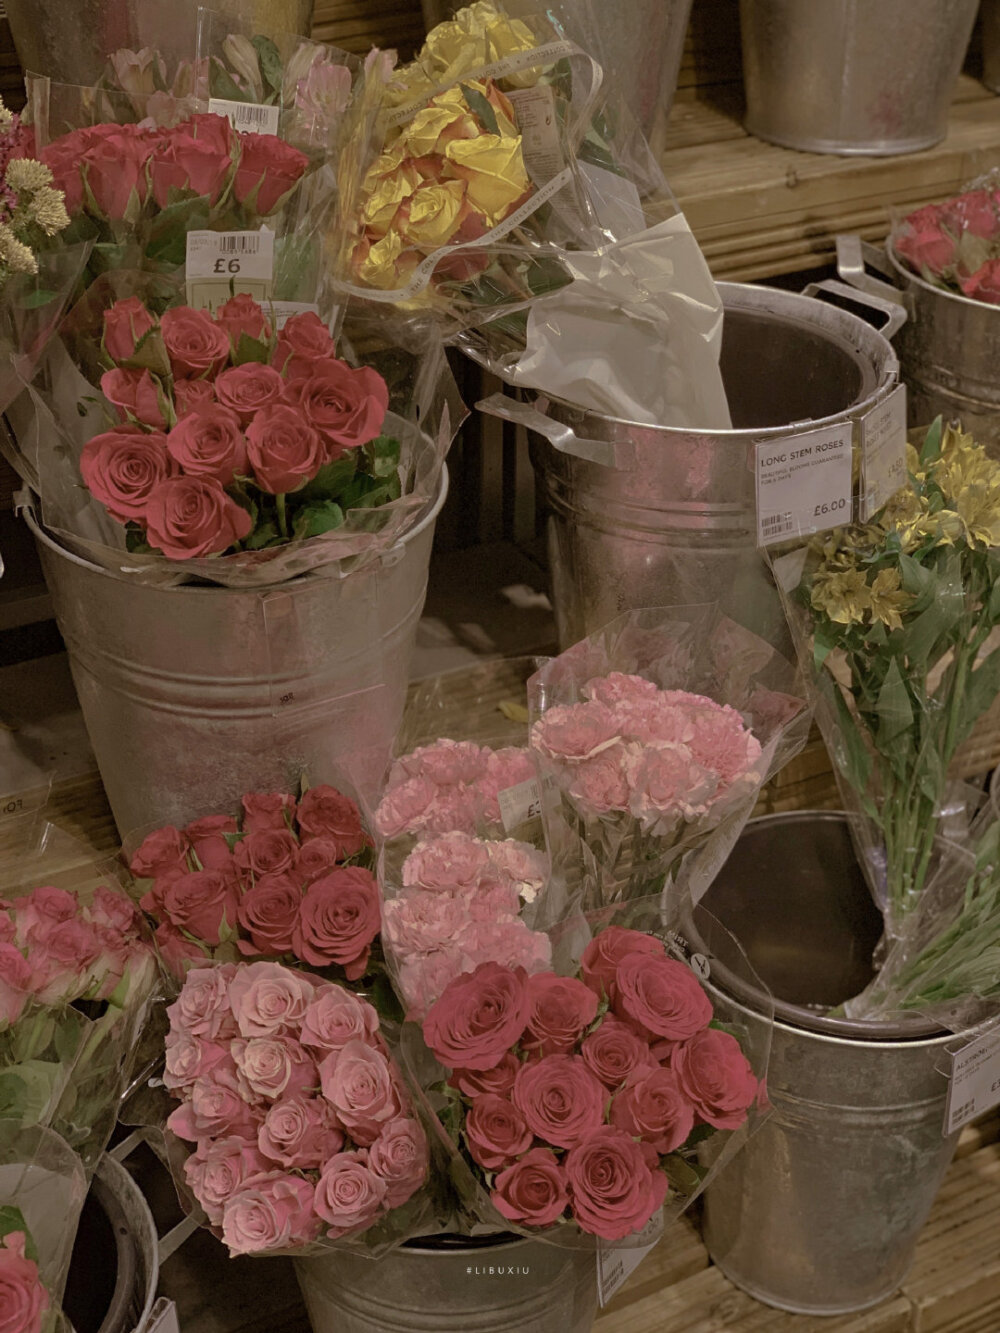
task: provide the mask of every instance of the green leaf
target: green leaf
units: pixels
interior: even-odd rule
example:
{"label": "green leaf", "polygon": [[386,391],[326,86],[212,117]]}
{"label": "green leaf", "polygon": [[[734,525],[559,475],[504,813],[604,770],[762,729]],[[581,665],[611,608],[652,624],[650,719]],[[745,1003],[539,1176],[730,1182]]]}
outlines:
{"label": "green leaf", "polygon": [[662,1164],[672,1187],[680,1194],[687,1195],[695,1193],[700,1187],[707,1173],[707,1169],[694,1162],[688,1161],[678,1153],[672,1153],[663,1158]]}
{"label": "green leaf", "polygon": [[874,706],[874,711],[878,717],[877,742],[880,750],[888,756],[898,754],[901,748],[908,747],[914,721],[914,715],[909,693],[899,667],[898,659],[893,658],[885,675]]}
{"label": "green leaf", "polygon": [[470,109],[478,118],[488,133],[499,137],[500,130],[494,109],[484,95],[470,85],[462,83],[460,87],[463,95]]}
{"label": "green leaf", "polygon": [[270,357],[270,348],[268,342],[256,339],[242,330],[232,359],[235,366],[253,362],[256,363],[267,364]]}
{"label": "green leaf", "polygon": [[13,1205],[0,1206],[0,1240],[12,1233],[21,1232],[25,1234],[25,1253],[26,1257],[38,1263],[38,1251],[29,1231],[23,1214],[20,1209]]}
{"label": "green leaf", "polygon": [[212,57],[209,70],[210,95],[215,98],[239,102],[246,102],[252,100],[247,95],[235,82],[221,60],[217,57]]}
{"label": "green leaf", "polygon": [[387,478],[395,475],[399,464],[401,453],[400,441],[394,437],[382,435],[364,446],[364,452],[369,461],[371,475],[377,478]]}
{"label": "green leaf", "polygon": [[831,682],[831,692],[838,717],[841,745],[837,747],[838,765],[852,787],[860,794],[865,795],[869,784],[872,764],[871,756],[858,729],[858,722],[851,713],[839,687]]}
{"label": "green leaf", "polygon": [[245,547],[249,550],[259,550],[273,544],[278,544],[282,542],[276,522],[268,521],[257,526],[245,541]]}
{"label": "green leaf", "polygon": [[294,493],[295,501],[329,500],[338,498],[356,474],[356,451],[350,450],[339,458],[323,466],[311,481]]}
{"label": "green leaf", "polygon": [[817,672],[821,669],[828,655],[838,644],[840,636],[835,626],[824,619],[816,622],[813,635],[813,662]]}
{"label": "green leaf", "polygon": [[923,468],[940,456],[941,443],[943,432],[943,416],[938,416],[928,429],[919,454],[920,462]]}
{"label": "green leaf", "polygon": [[38,289],[22,299],[19,303],[20,307],[24,309],[34,309],[39,308],[52,302],[57,297],[57,293],[44,289]]}
{"label": "green leaf", "polygon": [[294,536],[300,538],[313,537],[336,529],[342,526],[344,521],[344,513],[340,506],[333,501],[327,500],[303,507],[295,515],[293,526]]}
{"label": "green leaf", "polygon": [[946,701],[948,706],[959,710],[960,721],[955,731],[955,745],[960,744],[970,733],[974,724],[991,705],[1000,691],[1000,648],[992,652],[971,671],[968,679],[964,698],[952,698]]}
{"label": "green leaf", "polygon": [[171,366],[159,328],[155,327],[147,331],[136,345],[133,356],[120,364],[126,369],[146,369],[159,379],[165,379],[171,375]]}
{"label": "green leaf", "polygon": [[276,93],[281,94],[284,73],[281,59],[277,48],[273,41],[263,35],[256,35],[250,40],[257,53],[261,69],[266,81]]}

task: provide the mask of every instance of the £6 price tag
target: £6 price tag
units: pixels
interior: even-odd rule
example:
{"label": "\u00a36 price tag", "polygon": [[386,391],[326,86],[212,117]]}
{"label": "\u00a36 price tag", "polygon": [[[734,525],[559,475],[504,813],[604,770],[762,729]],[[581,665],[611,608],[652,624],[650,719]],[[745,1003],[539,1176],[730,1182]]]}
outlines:
{"label": "\u00a36 price tag", "polygon": [[247,293],[262,303],[269,300],[272,293],[274,264],[274,234],[264,226],[258,230],[232,232],[192,231],[187,234],[185,275],[187,303],[194,308],[213,311],[235,293]]}
{"label": "\u00a36 price tag", "polygon": [[758,442],[755,447],[758,546],[765,547],[791,538],[805,536],[851,522],[853,514],[852,456],[854,426],[848,421],[833,426]]}

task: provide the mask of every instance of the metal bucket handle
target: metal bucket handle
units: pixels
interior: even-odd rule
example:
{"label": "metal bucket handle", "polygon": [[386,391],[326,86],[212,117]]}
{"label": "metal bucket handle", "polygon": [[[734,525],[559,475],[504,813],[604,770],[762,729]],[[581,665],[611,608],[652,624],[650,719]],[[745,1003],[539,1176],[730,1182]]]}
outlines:
{"label": "metal bucket handle", "polygon": [[[905,294],[892,280],[893,275],[883,251],[855,234],[841,234],[836,237],[837,270],[841,279],[852,288],[855,293],[860,293],[874,303],[899,307],[904,311],[899,325],[912,313]],[[881,277],[873,276],[868,269],[874,269]],[[892,336],[886,331],[886,336]]]}
{"label": "metal bucket handle", "polygon": [[476,407],[478,411],[524,427],[543,436],[560,452],[606,467],[620,469],[635,468],[634,453],[629,463],[629,447],[606,441],[580,438],[569,426],[554,420],[535,407],[497,392],[477,402]]}
{"label": "metal bucket handle", "polygon": [[[801,295],[818,299],[824,294],[842,299],[869,309],[884,316],[884,322],[878,326],[878,330],[886,339],[891,339],[908,318],[908,312],[899,292],[887,284],[866,278],[866,286],[829,279],[807,285]],[[838,271],[843,272],[839,267],[839,243],[843,238],[838,238]]]}
{"label": "metal bucket handle", "polygon": [[[157,1261],[159,1267],[197,1230],[200,1224],[195,1217],[188,1215],[163,1236],[159,1237],[157,1252]],[[130,1134],[119,1144],[108,1151],[108,1155],[121,1164],[143,1143],[147,1141],[147,1136],[143,1129],[137,1129]]]}

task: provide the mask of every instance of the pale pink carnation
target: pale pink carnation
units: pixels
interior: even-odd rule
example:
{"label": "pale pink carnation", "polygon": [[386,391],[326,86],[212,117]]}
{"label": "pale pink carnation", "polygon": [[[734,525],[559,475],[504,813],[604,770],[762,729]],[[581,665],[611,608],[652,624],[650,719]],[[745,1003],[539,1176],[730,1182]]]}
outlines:
{"label": "pale pink carnation", "polygon": [[654,682],[638,675],[612,671],[605,676],[595,677],[587,681],[582,687],[580,692],[585,697],[614,707],[624,701],[653,698],[661,692]]}
{"label": "pale pink carnation", "polygon": [[595,756],[576,765],[567,775],[567,793],[586,816],[627,810],[631,793],[630,768],[634,761],[637,748],[618,742]]}
{"label": "pale pink carnation", "polygon": [[419,831],[423,827],[422,819],[437,797],[437,786],[426,777],[412,777],[391,788],[383,798],[375,814],[374,822],[377,832],[386,838],[392,838],[407,832]]}
{"label": "pale pink carnation", "polygon": [[448,950],[401,960],[399,964],[398,980],[400,992],[407,1007],[407,1018],[416,1021],[422,1020],[430,1007],[441,995],[450,981],[466,972],[472,972],[476,965],[471,956],[456,943]]}
{"label": "pale pink carnation", "polygon": [[508,747],[488,753],[486,774],[477,784],[483,803],[484,818],[490,823],[502,824],[502,817],[498,800],[500,792],[538,778],[535,766],[528,749],[517,747]]}
{"label": "pale pink carnation", "polygon": [[487,962],[498,962],[509,968],[522,967],[529,973],[545,970],[551,963],[551,944],[547,935],[531,930],[520,918],[505,922],[485,923],[473,922],[463,930],[456,941],[457,945],[472,961],[474,966]]}
{"label": "pale pink carnation", "polygon": [[612,745],[620,737],[620,725],[614,713],[607,705],[594,701],[571,705],[557,705],[549,709],[532,728],[531,737],[532,746],[553,759],[575,762],[589,758]]}
{"label": "pale pink carnation", "polygon": [[684,744],[690,741],[695,729],[695,719],[690,711],[668,700],[665,694],[661,693],[651,699],[644,698],[620,705],[618,712],[624,732],[628,737],[649,745],[672,744]]}
{"label": "pale pink carnation", "polygon": [[725,784],[730,784],[745,774],[753,765],[761,753],[760,743],[746,728],[739,713],[726,706],[711,711],[702,710],[696,719],[690,746],[693,757],[700,763],[718,773]]}
{"label": "pale pink carnation", "polygon": [[[405,773],[412,777],[419,776],[426,777],[438,787],[477,782],[486,772],[489,752],[472,742],[461,742],[442,737],[431,744],[420,747],[398,760],[393,771]],[[390,774],[390,790],[392,785],[392,774]]]}
{"label": "pale pink carnation", "polygon": [[548,864],[544,855],[528,843],[512,839],[488,842],[487,847],[492,866],[513,884],[520,896],[527,902],[532,902],[548,880]]}
{"label": "pale pink carnation", "polygon": [[390,946],[397,954],[407,957],[417,954],[426,954],[447,945],[462,927],[466,919],[465,903],[442,893],[433,893],[419,888],[403,891],[398,897],[383,903],[383,933]]}
{"label": "pale pink carnation", "polygon": [[489,844],[466,833],[453,831],[418,842],[402,865],[403,886],[443,892],[459,892],[474,887],[490,869],[490,855]]}
{"label": "pale pink carnation", "polygon": [[517,885],[505,878],[492,881],[485,881],[462,896],[460,902],[462,911],[466,914],[459,924],[464,924],[466,920],[478,922],[494,922],[516,918],[520,909],[521,903]]}
{"label": "pale pink carnation", "polygon": [[718,790],[718,776],[693,761],[685,747],[662,747],[645,751],[635,770],[630,808],[644,828],[655,827],[663,821],[690,820],[706,813]]}
{"label": "pale pink carnation", "polygon": [[483,798],[476,788],[469,786],[438,788],[437,796],[424,813],[420,822],[419,831],[431,834],[441,834],[453,831],[462,831],[470,835],[475,834],[483,819]]}

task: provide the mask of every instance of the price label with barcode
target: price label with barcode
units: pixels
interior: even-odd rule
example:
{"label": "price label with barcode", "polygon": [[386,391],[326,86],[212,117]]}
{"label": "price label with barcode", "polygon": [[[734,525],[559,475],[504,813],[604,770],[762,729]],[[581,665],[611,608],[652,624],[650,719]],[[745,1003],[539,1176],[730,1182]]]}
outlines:
{"label": "price label with barcode", "polygon": [[510,832],[519,825],[541,813],[541,788],[537,779],[529,779],[523,782],[502,790],[498,794],[498,802],[505,833]]}
{"label": "price label with barcode", "polygon": [[186,288],[187,304],[193,308],[214,310],[236,293],[247,293],[262,303],[268,301],[272,294],[274,263],[274,233],[264,227],[256,230],[234,232],[188,231],[186,247]]}
{"label": "price label with barcode", "polygon": [[626,1246],[617,1246],[606,1241],[599,1241],[597,1252],[597,1283],[599,1304],[603,1308],[660,1240],[663,1233],[662,1213],[657,1213],[646,1225],[633,1244]]}
{"label": "price label with barcode", "polygon": [[1000,1104],[1000,1033],[994,1031],[973,1040],[952,1054],[952,1064],[943,1131],[946,1137],[955,1132],[965,1124]]}
{"label": "price label with barcode", "polygon": [[226,116],[235,130],[262,134],[277,135],[280,121],[280,107],[276,105],[267,105],[216,98],[209,98],[209,113]]}
{"label": "price label with barcode", "polygon": [[765,547],[793,537],[805,536],[851,522],[853,515],[852,459],[853,430],[850,421],[833,426],[759,442],[755,448],[756,495],[758,522],[758,546]]}
{"label": "price label with barcode", "polygon": [[862,454],[860,516],[862,522],[866,522],[907,482],[906,459],[906,388],[900,384],[895,390],[866,414],[860,421]]}

